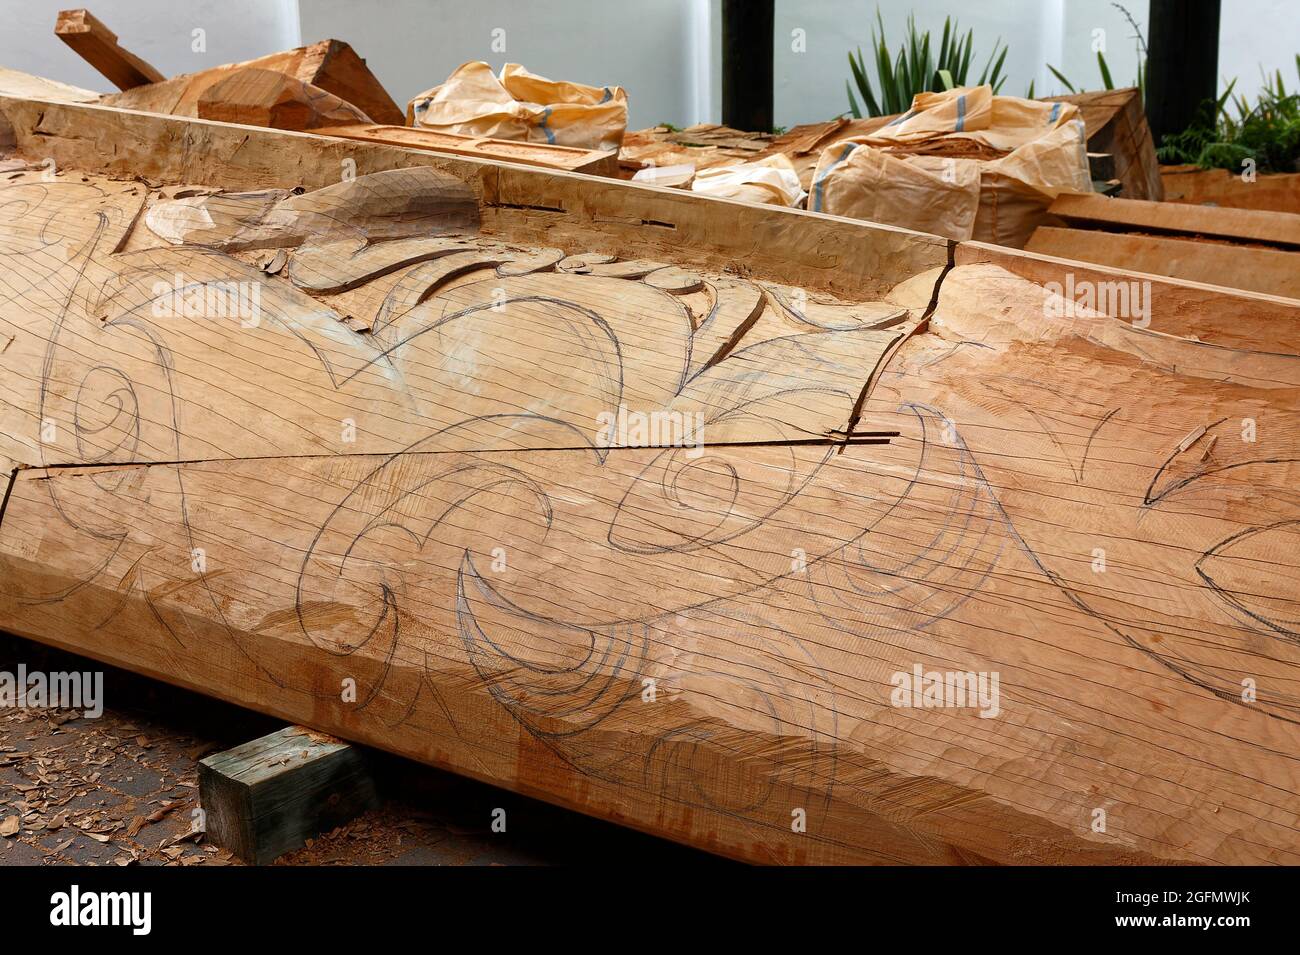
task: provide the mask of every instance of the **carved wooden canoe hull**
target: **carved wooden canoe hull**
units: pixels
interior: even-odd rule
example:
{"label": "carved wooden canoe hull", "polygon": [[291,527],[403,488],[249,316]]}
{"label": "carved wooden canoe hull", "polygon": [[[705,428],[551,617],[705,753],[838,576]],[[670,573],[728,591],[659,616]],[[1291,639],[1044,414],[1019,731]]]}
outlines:
{"label": "carved wooden canoe hull", "polygon": [[[0,456],[9,484],[0,523],[0,627],[343,736],[722,854],[774,863],[1298,862],[1299,700],[1296,303],[1134,276],[842,220],[403,149],[100,108],[0,98],[0,112],[22,157],[56,164],[0,177]],[[1050,286],[1136,281],[1125,306]],[[116,153],[88,145],[118,130]]]}

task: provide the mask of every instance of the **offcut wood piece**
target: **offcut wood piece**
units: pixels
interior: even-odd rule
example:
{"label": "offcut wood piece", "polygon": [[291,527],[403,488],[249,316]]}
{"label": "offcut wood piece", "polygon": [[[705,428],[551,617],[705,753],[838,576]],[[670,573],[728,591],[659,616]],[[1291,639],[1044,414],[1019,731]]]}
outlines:
{"label": "offcut wood piece", "polygon": [[1053,202],[1048,211],[1073,225],[1100,227],[1113,231],[1128,230],[1146,232],[1205,236],[1280,246],[1300,247],[1300,214],[1144,201],[1088,195],[1063,195]]}
{"label": "offcut wood piece", "polygon": [[1161,174],[1150,129],[1147,123],[1140,92],[1135,88],[1082,93],[1050,98],[1050,101],[1068,102],[1078,106],[1086,128],[1088,151],[1099,153],[1108,153],[1114,155],[1115,175],[1123,185],[1122,195],[1127,198],[1160,201],[1164,196]]}
{"label": "offcut wood piece", "polygon": [[233,71],[223,79],[204,90],[197,103],[198,116],[205,119],[290,130],[307,130],[344,123],[367,122],[369,118],[356,107],[323,90],[285,74],[266,69],[246,68]]}
{"label": "offcut wood piece", "polygon": [[660,126],[626,133],[619,154],[619,160],[627,177],[639,169],[691,163],[698,171],[716,166],[749,162],[763,154],[771,140],[770,134],[744,131],[717,124],[698,124],[682,129]]}
{"label": "offcut wood piece", "polygon": [[100,99],[99,93],[19,71],[0,67],[0,94],[19,97],[43,99],[64,102],[92,103]]}
{"label": "offcut wood piece", "polygon": [[236,71],[251,69],[269,70],[287,75],[301,82],[321,89],[356,107],[373,123],[403,123],[403,114],[354,50],[347,43],[330,39],[308,46],[269,55],[245,62],[220,66],[105,97],[101,102],[122,108],[189,116],[199,116],[198,105],[206,90]]}
{"label": "offcut wood piece", "polygon": [[137,56],[124,49],[118,44],[116,35],[84,8],[59,11],[55,29],[56,35],[106,78],[122,91],[165,80],[163,74]]}
{"label": "offcut wood piece", "polygon": [[[425,167],[479,200],[481,229],[286,243],[288,262],[270,275],[209,233],[201,246],[151,232],[151,188],[88,174],[5,182],[0,328],[14,339],[0,355],[0,451],[15,467],[0,530],[0,626],[341,735],[727,855],[763,862],[1300,862],[1294,807],[1299,789],[1296,498],[1300,358],[1293,347],[1227,346],[1156,332],[1088,310],[1058,318],[1062,296],[999,268],[935,262],[926,237],[768,208],[706,227],[697,216],[742,208],[619,183],[305,135],[193,122],[151,166],[249,189],[280,185],[246,176],[273,153],[298,176],[319,175],[355,147],[360,173],[384,159]],[[102,109],[0,101],[19,143],[71,156]],[[763,238],[784,236],[788,272],[850,271],[854,296],[713,268],[746,241],[764,268]],[[164,148],[176,118],[121,114],[125,144],[147,119]],[[658,214],[683,241],[670,248],[638,221]],[[501,180],[533,209],[499,208]],[[1237,297],[1223,294],[1217,315],[1232,322]]]}
{"label": "offcut wood piece", "polygon": [[618,170],[618,152],[583,149],[549,144],[520,142],[447,133],[426,129],[387,125],[354,124],[316,128],[312,131],[318,134],[435,151],[471,157],[515,162],[595,175],[614,176]]}
{"label": "offcut wood piece", "polygon": [[1190,165],[1160,166],[1160,172],[1165,191],[1165,200],[1172,202],[1260,210],[1300,214],[1300,173],[1260,173],[1252,180],[1244,180],[1240,173],[1221,169],[1203,169]]}
{"label": "offcut wood piece", "polygon": [[1179,238],[1040,226],[1032,235],[1026,247],[1029,251],[1154,274],[1262,292],[1289,298],[1300,298],[1300,252],[1279,249]]}
{"label": "offcut wood piece", "polygon": [[205,813],[207,838],[252,865],[264,865],[302,846],[307,840],[332,829],[379,805],[378,791],[364,751],[334,737],[299,726],[292,726],[199,761],[200,803]]}

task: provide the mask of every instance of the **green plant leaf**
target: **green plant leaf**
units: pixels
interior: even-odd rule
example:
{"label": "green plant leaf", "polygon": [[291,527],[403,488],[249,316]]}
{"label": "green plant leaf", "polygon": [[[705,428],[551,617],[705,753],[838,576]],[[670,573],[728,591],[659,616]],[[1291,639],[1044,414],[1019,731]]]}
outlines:
{"label": "green plant leaf", "polygon": [[989,79],[990,84],[996,87],[1001,85],[1000,76],[1003,65],[1009,48],[1004,44],[1001,54],[993,66]]}
{"label": "green plant leaf", "polygon": [[1100,49],[1097,53],[1098,64],[1105,90],[1113,90],[1114,86],[1110,71],[1103,53]]}
{"label": "green plant leaf", "polygon": [[945,69],[941,69],[936,72],[942,82],[944,90],[949,90],[954,88],[953,78],[951,72]]}
{"label": "green plant leaf", "polygon": [[1063,74],[1050,64],[1046,64],[1049,70],[1072,94],[1078,92],[1077,90]]}

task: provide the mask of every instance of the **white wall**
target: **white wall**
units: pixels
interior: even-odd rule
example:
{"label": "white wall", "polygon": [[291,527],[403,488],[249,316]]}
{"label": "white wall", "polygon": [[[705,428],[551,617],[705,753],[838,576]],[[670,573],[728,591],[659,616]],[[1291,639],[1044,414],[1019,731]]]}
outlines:
{"label": "white wall", "polygon": [[1280,69],[1288,91],[1300,89],[1295,57],[1300,51],[1300,4],[1293,0],[1224,0],[1220,32],[1219,70],[1221,92],[1224,78],[1239,77],[1236,92],[1247,92],[1251,98],[1261,85],[1260,67],[1273,71]]}
{"label": "white wall", "polygon": [[[1116,86],[1135,83],[1138,52],[1131,25],[1109,0],[989,0],[961,3],[944,0],[880,0],[879,6],[890,47],[896,54],[910,12],[915,15],[918,28],[932,30],[932,42],[938,44],[946,15],[955,17],[963,30],[975,29],[974,79],[998,37],[1010,47],[1003,71],[1009,76],[1002,92],[1024,96],[1032,79],[1038,96],[1068,92],[1045,67],[1051,62],[1079,89],[1101,89],[1102,83],[1093,44],[1093,30],[1104,30],[1106,59]],[[829,118],[848,109],[843,85],[849,76],[848,50],[868,50],[877,7],[875,0],[776,0],[774,113],[776,126],[787,126]],[[1219,59],[1220,91],[1227,80],[1238,77],[1236,91],[1253,99],[1260,87],[1260,65],[1271,71],[1280,68],[1289,89],[1300,88],[1294,57],[1300,50],[1300,2],[1296,0],[1223,0]],[[1125,4],[1145,35],[1148,0],[1126,0]],[[797,27],[806,30],[807,53],[791,52],[791,30]],[[713,105],[715,118],[721,111],[717,95]],[[721,28],[715,13],[715,30]]]}
{"label": "white wall", "polygon": [[[86,7],[117,35],[121,44],[168,76],[251,58],[299,45],[296,0],[89,0]],[[78,6],[70,0],[0,0],[0,65],[102,92],[115,91],[114,87],[53,34],[58,10]],[[193,30],[205,30],[206,52],[193,51]]]}
{"label": "white wall", "polygon": [[[512,60],[546,76],[597,85],[620,84],[629,91],[631,129],[666,121],[681,125],[720,119],[720,0],[282,0],[96,0],[90,7],[133,50],[168,75],[253,57],[330,36],[348,41],[362,54],[399,104],[443,80],[459,63],[480,58],[497,67]],[[1129,25],[1108,0],[880,0],[887,36],[896,49],[910,12],[937,37],[947,14],[975,31],[977,72],[998,36],[1009,45],[1004,92],[1023,96],[1032,78],[1038,95],[1065,91],[1045,68],[1050,61],[1081,87],[1100,88],[1092,30],[1104,29],[1107,59],[1117,85],[1135,79],[1137,56]],[[846,111],[847,52],[870,43],[876,0],[777,0],[774,52],[775,122],[780,127],[827,119]],[[1289,87],[1300,87],[1293,56],[1300,51],[1300,0],[1223,0],[1219,70],[1221,77],[1239,77],[1237,90],[1253,96],[1260,86],[1260,68],[1281,69]],[[106,82],[52,34],[57,11],[72,0],[0,0],[0,64],[94,89],[106,90]],[[1144,30],[1148,0],[1127,0],[1126,4]],[[191,30],[206,29],[207,53],[191,51]],[[807,52],[791,51],[791,30],[805,30]],[[505,51],[492,50],[493,29],[504,30]]]}
{"label": "white wall", "polygon": [[[849,109],[844,84],[851,74],[846,55],[860,47],[869,60],[872,28],[876,26],[876,3],[862,0],[776,0],[774,83],[774,124],[784,127],[831,118]],[[936,56],[945,17],[954,15],[962,32],[974,29],[975,47],[969,80],[977,79],[999,35],[1009,48],[1003,71],[1011,76],[1002,92],[1023,96],[1041,61],[1039,54],[1039,22],[1043,5],[1039,0],[1000,0],[996,2],[955,4],[944,0],[917,0],[907,3],[885,1],[879,4],[887,42],[895,53],[904,36],[909,14],[914,14],[919,30],[931,29]],[[807,49],[802,53],[792,51],[792,30],[805,30]]]}

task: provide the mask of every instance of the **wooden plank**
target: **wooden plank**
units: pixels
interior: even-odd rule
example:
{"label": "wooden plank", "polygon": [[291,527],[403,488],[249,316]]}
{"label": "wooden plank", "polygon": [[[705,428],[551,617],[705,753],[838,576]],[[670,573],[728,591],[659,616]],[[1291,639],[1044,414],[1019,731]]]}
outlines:
{"label": "wooden plank", "polygon": [[[1069,289],[1108,290],[1121,283],[1140,290],[1143,322],[1151,331],[1221,346],[1273,352],[1288,352],[1300,338],[1300,308],[1295,299],[1241,290],[1232,290],[1202,282],[1138,272],[1110,265],[1102,266],[1065,258],[978,242],[959,242],[953,259],[957,265],[993,264],[1041,286],[1051,286],[1064,292]],[[1136,316],[1117,307],[1123,300],[1107,294],[1093,296],[1093,306],[1100,312],[1131,323]]]}
{"label": "wooden plank", "polygon": [[403,123],[403,114],[362,60],[348,44],[330,38],[308,46],[280,52],[240,63],[228,64],[191,74],[187,74],[105,97],[102,103],[123,108],[190,116],[198,116],[198,104],[207,90],[237,70],[258,69],[279,72],[334,95],[358,108],[370,121],[378,123]]}
{"label": "wooden plank", "polygon": [[1026,247],[1029,251],[1155,274],[1262,292],[1292,298],[1300,298],[1300,252],[1183,239],[1042,226],[1036,230]]}
{"label": "wooden plank", "polygon": [[1300,214],[1300,173],[1260,173],[1253,181],[1242,180],[1240,173],[1221,169],[1203,169],[1189,165],[1159,167],[1167,201],[1181,203],[1262,210],[1296,214]]}
{"label": "wooden plank", "polygon": [[[626,184],[274,131],[191,122],[171,147],[172,118],[120,113],[123,143],[148,119],[157,134],[152,170],[198,171],[245,191],[278,184],[248,176],[273,155],[322,180],[345,144],[366,164],[407,161],[409,182],[302,196],[291,209],[236,196],[193,245],[184,230],[153,234],[150,213],[175,201],[148,184],[82,172],[4,182],[0,243],[8,268],[0,299],[0,453],[15,465],[0,531],[0,626],[361,742],[731,856],[762,862],[1300,862],[1294,807],[1300,787],[1300,651],[1292,638],[1300,580],[1294,451],[1300,367],[1296,349],[1196,342],[1089,312],[1053,318],[1055,295],[1006,269],[881,255],[898,233],[812,215],[706,204],[729,225],[788,235],[790,269],[816,274],[816,254],[847,244],[883,269],[850,297],[723,272],[736,239],[691,224],[675,248],[642,242],[637,253],[627,226],[603,221],[614,204],[671,217],[681,197]],[[77,156],[105,110],[0,101],[21,145]],[[520,191],[587,198],[534,232],[527,216],[495,212],[487,179],[513,177]],[[252,228],[282,231],[287,263],[271,272],[227,245]],[[480,220],[431,237],[427,215],[458,191],[480,203]],[[704,421],[701,443],[632,427],[622,410]],[[311,238],[307,215],[354,225],[359,234]],[[205,290],[194,310],[171,308],[178,275],[182,290]],[[222,168],[199,147],[239,144]]]}
{"label": "wooden plank", "polygon": [[363,751],[341,740],[300,726],[291,726],[199,761],[200,803],[205,813],[207,838],[252,865],[267,865],[283,854],[301,847],[307,840],[332,829],[379,805],[377,786]]}
{"label": "wooden plank", "polygon": [[1109,227],[1109,232],[1128,229],[1151,232],[1209,236],[1285,246],[1300,246],[1300,215],[1287,213],[1151,202],[1091,195],[1063,195],[1053,202],[1048,211],[1070,223]]}
{"label": "wooden plank", "polygon": [[159,71],[118,44],[116,35],[84,8],[59,11],[55,32],[63,41],[118,88],[124,90],[161,81],[165,78]]}
{"label": "wooden plank", "polygon": [[616,151],[588,150],[548,144],[518,142],[481,137],[466,136],[403,126],[357,124],[317,128],[312,131],[318,134],[427,150],[477,158],[516,162],[594,175],[613,176],[617,174],[618,162]]}
{"label": "wooden plank", "polygon": [[204,90],[197,103],[197,113],[202,118],[226,122],[293,130],[308,130],[340,123],[365,122],[368,118],[358,108],[319,88],[282,73],[266,69],[246,68],[230,72],[228,76]]}
{"label": "wooden plank", "polygon": [[[583,252],[597,251],[625,257],[664,260],[686,257],[693,266],[733,271],[739,277],[780,281],[845,297],[877,297],[905,278],[946,265],[951,242],[892,226],[698,196],[688,192],[366,142],[340,140],[303,133],[241,127],[183,117],[137,113],[106,107],[0,97],[0,114],[13,130],[18,150],[36,159],[53,158],[59,165],[123,177],[206,185],[240,192],[254,183],[261,187],[317,189],[337,183],[349,170],[359,175],[402,167],[431,166],[464,181],[480,204],[483,230],[543,246],[571,244]],[[106,136],[117,144],[113,152],[101,149]]]}
{"label": "wooden plank", "polygon": [[404,110],[396,104],[383,86],[366,65],[365,61],[348,43],[334,39],[327,39],[290,53],[290,62],[299,57],[299,64],[296,69],[276,65],[273,58],[262,66],[269,69],[280,69],[323,89],[358,107],[376,123],[401,125],[404,121]]}
{"label": "wooden plank", "polygon": [[1086,127],[1088,149],[1092,152],[1114,154],[1115,174],[1123,185],[1123,197],[1161,201],[1165,197],[1160,167],[1150,129],[1147,123],[1140,92],[1135,87],[1051,97],[1049,101],[1069,102],[1078,106]]}

